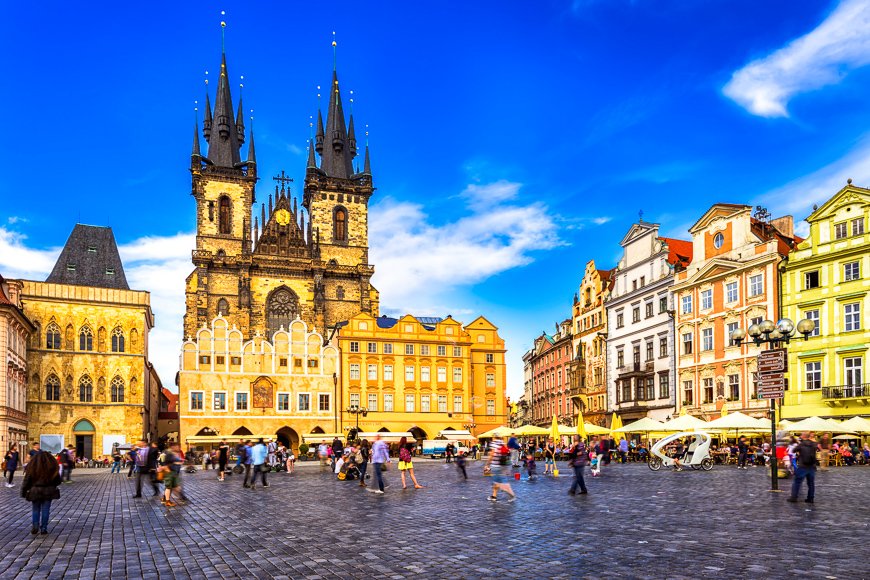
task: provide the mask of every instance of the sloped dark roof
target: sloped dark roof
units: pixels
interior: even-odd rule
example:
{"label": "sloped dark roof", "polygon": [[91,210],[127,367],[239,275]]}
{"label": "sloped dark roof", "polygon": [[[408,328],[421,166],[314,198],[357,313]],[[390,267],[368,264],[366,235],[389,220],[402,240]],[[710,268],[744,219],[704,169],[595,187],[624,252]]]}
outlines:
{"label": "sloped dark roof", "polygon": [[0,305],[4,305],[15,306],[8,297],[7,297],[3,288],[4,281],[5,281],[2,275],[0,275]]}
{"label": "sloped dark roof", "polygon": [[116,242],[111,228],[76,224],[46,282],[72,285],[111,288],[129,290]]}

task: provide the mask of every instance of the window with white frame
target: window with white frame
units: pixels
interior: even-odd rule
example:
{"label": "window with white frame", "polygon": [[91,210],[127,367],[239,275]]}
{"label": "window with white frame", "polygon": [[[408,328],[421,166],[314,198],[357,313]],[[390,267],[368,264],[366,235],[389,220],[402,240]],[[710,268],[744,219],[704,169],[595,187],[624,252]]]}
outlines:
{"label": "window with white frame", "polygon": [[443,412],[441,413],[447,412],[447,396],[443,395],[438,395],[437,398],[438,412]]}
{"label": "window with white frame", "polygon": [[683,383],[683,405],[693,405],[693,381],[689,380],[685,380]]}
{"label": "window with white frame", "polygon": [[811,337],[815,337],[820,335],[820,312],[817,308],[812,310],[809,310],[804,312],[804,318],[808,320],[812,320],[815,324],[814,330],[807,336]]}
{"label": "window with white frame", "polygon": [[227,392],[215,392],[213,395],[213,409],[216,411],[227,411]]}
{"label": "window with white frame", "polygon": [[738,293],[738,284],[735,280],[734,282],[729,282],[725,284],[726,303],[733,303],[738,301],[739,294]]}
{"label": "window with white frame", "polygon": [[454,346],[453,349],[453,356],[456,357],[461,357],[462,355],[462,347],[458,346]]}
{"label": "window with white frame", "polygon": [[733,401],[736,401],[740,399],[740,387],[739,374],[729,374],[728,377],[728,398]]}
{"label": "window with white frame", "polygon": [[752,297],[761,295],[764,291],[763,276],[762,274],[758,274],[750,277],[749,280],[749,295]]}
{"label": "window with white frame", "polygon": [[375,393],[369,393],[367,396],[368,403],[367,408],[369,412],[376,412],[378,409],[378,395]]}
{"label": "window with white frame", "polygon": [[437,348],[437,356],[446,356],[446,346],[444,345],[438,345]]}
{"label": "window with white frame", "polygon": [[377,368],[377,364],[367,364],[367,380],[372,381],[376,381],[378,376]]}
{"label": "window with white frame", "polygon": [[383,346],[383,353],[386,354],[393,354],[393,344],[391,343],[385,343]]}
{"label": "window with white frame", "polygon": [[405,368],[405,380],[408,381],[414,381],[415,371],[415,370],[414,366],[410,365],[406,365]]}
{"label": "window with white frame", "polygon": [[852,262],[848,262],[844,264],[844,281],[852,281],[860,279],[860,261],[854,261]]}
{"label": "window with white frame", "polygon": [[236,392],[235,411],[244,411],[248,410],[248,392]]}
{"label": "window with white frame", "polygon": [[308,412],[311,410],[311,402],[309,393],[299,393],[297,399],[297,411]]}
{"label": "window with white frame", "polygon": [[383,395],[383,399],[384,403],[383,407],[385,412],[393,412],[393,394],[388,393]]}
{"label": "window with white frame", "polygon": [[728,346],[732,347],[738,345],[732,337],[733,332],[739,328],[739,323],[735,322],[730,322],[726,324],[726,337]]}
{"label": "window with white frame", "polygon": [[371,354],[376,354],[378,351],[376,342],[368,342],[367,345],[367,352]]}
{"label": "window with white frame", "polygon": [[687,314],[692,312],[692,295],[685,295],[681,297],[681,314]]}
{"label": "window with white frame", "polygon": [[856,236],[864,234],[864,217],[859,217],[861,218],[856,218],[851,221],[852,231],[852,236]]}
{"label": "window with white frame", "polygon": [[861,357],[851,357],[847,358],[844,358],[844,366],[845,384],[849,386],[857,386],[862,384],[863,380],[863,361]]}
{"label": "window with white frame", "polygon": [[664,357],[668,356],[668,342],[667,337],[661,337],[659,340],[659,357]]}
{"label": "window with white frame", "polygon": [[429,356],[430,354],[430,346],[428,345],[421,345],[420,348],[420,352],[421,356]]}
{"label": "window with white frame", "polygon": [[845,331],[856,331],[861,329],[860,312],[860,303],[844,304],[844,325]]}
{"label": "window with white frame", "polygon": [[204,392],[200,391],[192,391],[190,394],[190,404],[189,409],[192,411],[200,411],[204,409]]}
{"label": "window with white frame", "polygon": [[462,381],[462,368],[460,367],[454,367],[453,370],[453,382],[456,383],[461,383]]}
{"label": "window with white frame", "polygon": [[442,383],[447,381],[446,376],[446,367],[437,367],[437,382],[438,382]]}
{"label": "window with white frame", "polygon": [[414,345],[412,344],[405,344],[405,355],[414,355]]}
{"label": "window with white frame", "polygon": [[494,416],[495,414],[495,401],[490,399],[489,398],[486,402],[486,414],[489,416]]}
{"label": "window with white frame", "polygon": [[701,310],[707,310],[712,309],[713,305],[712,289],[706,289],[701,291],[700,295],[701,301]]}
{"label": "window with white frame", "polygon": [[806,379],[805,388],[807,390],[817,390],[821,388],[822,382],[822,376],[821,361],[805,362],[805,375]]}
{"label": "window with white frame", "polygon": [[277,398],[277,411],[290,411],[290,393],[278,393]]}
{"label": "window with white frame", "polygon": [[693,336],[691,332],[682,334],[682,342],[683,346],[682,353],[685,355],[692,354],[693,350]]}
{"label": "window with white frame", "polygon": [[421,366],[420,374],[420,378],[421,382],[430,382],[431,379],[430,374],[430,367],[428,366]]}
{"label": "window with white frame", "polygon": [[463,397],[460,395],[455,395],[453,399],[453,413],[463,413]]}
{"label": "window with white frame", "polygon": [[707,351],[713,350],[713,328],[705,328],[701,330],[702,346],[702,350]]}
{"label": "window with white frame", "polygon": [[356,363],[351,363],[349,366],[349,375],[351,380],[360,380],[360,364]]}
{"label": "window with white frame", "polygon": [[489,387],[495,387],[495,374],[493,373],[486,373],[486,386]]}
{"label": "window with white frame", "polygon": [[360,349],[359,342],[355,341],[351,341],[349,344],[349,349],[351,353],[359,353]]}
{"label": "window with white frame", "polygon": [[834,238],[838,240],[840,239],[844,239],[848,236],[847,231],[847,226],[846,222],[841,222],[843,223],[834,224]]}
{"label": "window with white frame", "polygon": [[703,403],[712,403],[714,397],[713,378],[702,378],[703,386]]}
{"label": "window with white frame", "polygon": [[331,407],[331,398],[330,394],[326,393],[318,393],[318,407],[319,411],[324,412],[330,411]]}
{"label": "window with white frame", "polygon": [[426,413],[430,412],[430,395],[421,395],[420,400],[420,411]]}
{"label": "window with white frame", "polygon": [[485,362],[488,363],[494,363],[494,354],[492,353],[486,353],[485,356]]}
{"label": "window with white frame", "polygon": [[384,365],[384,381],[392,381],[393,379],[393,365]]}
{"label": "window with white frame", "polygon": [[412,394],[405,394],[405,412],[415,412],[415,396]]}
{"label": "window with white frame", "polygon": [[670,389],[669,380],[669,372],[659,373],[659,398],[670,398],[669,387]]}
{"label": "window with white frame", "polygon": [[350,406],[353,407],[359,407],[360,405],[360,394],[358,393],[351,393],[349,394],[349,398]]}

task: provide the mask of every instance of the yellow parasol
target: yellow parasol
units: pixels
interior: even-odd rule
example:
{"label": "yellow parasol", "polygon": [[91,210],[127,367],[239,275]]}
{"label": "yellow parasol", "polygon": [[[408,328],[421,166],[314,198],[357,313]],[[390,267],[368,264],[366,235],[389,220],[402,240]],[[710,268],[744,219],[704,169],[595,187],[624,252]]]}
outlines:
{"label": "yellow parasol", "polygon": [[551,428],[550,432],[550,436],[557,442],[561,440],[560,437],[559,425],[555,413],[553,416]]}
{"label": "yellow parasol", "polygon": [[606,434],[610,432],[606,427],[603,427],[589,423],[584,423],[584,429],[587,435],[601,435]]}
{"label": "yellow parasol", "polygon": [[547,435],[551,432],[547,429],[542,427],[538,427],[530,424],[527,424],[515,429],[513,432],[514,435],[523,436],[536,436]]}
{"label": "yellow parasol", "polygon": [[727,416],[728,414],[727,404],[723,404],[723,405],[720,411],[720,418],[723,417]]}
{"label": "yellow parasol", "polygon": [[622,421],[619,415],[614,412],[612,418],[610,430],[611,436],[614,440],[618,440],[620,434],[617,430],[623,427]]}
{"label": "yellow parasol", "polygon": [[577,423],[577,433],[580,437],[581,440],[585,441],[587,438],[587,434],[583,417],[582,413],[582,409],[578,409]]}

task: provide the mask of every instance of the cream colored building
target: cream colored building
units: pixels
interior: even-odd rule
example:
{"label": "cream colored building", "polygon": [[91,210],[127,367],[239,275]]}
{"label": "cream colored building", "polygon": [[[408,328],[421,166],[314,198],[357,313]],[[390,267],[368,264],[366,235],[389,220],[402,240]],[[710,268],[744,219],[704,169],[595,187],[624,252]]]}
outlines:
{"label": "cream colored building", "polygon": [[111,228],[76,224],[51,274],[45,282],[22,280],[20,297],[25,314],[37,326],[26,355],[29,378],[27,401],[29,441],[42,443],[44,449],[56,451],[63,445],[75,445],[78,455],[90,458],[109,454],[116,443],[128,443],[144,438],[156,438],[158,407],[156,373],[148,361],[148,337],[154,322],[149,293],[129,289]]}
{"label": "cream colored building", "polygon": [[343,410],[342,430],[347,431],[357,427],[357,416],[347,412],[348,407],[366,408],[367,415],[359,418],[359,430],[363,432],[388,431],[413,433],[417,439],[433,439],[446,430],[469,430],[476,434],[507,424],[509,411],[506,396],[505,347],[496,327],[482,316],[465,325],[451,318],[416,318],[408,314],[398,319],[384,316],[376,318],[366,313],[360,313],[339,329],[337,339],[341,349],[342,363],[341,381],[342,391],[339,408]]}
{"label": "cream colored building", "polygon": [[183,344],[178,379],[178,406],[181,443],[189,447],[208,449],[223,438],[233,442],[251,435],[274,438],[297,450],[302,437],[313,432],[330,433],[340,432],[338,369],[339,353],[334,345],[324,345],[323,336],[312,330],[299,318],[291,322],[288,329],[279,329],[270,341],[258,333],[249,340],[223,317],[217,317]]}
{"label": "cream colored building", "polygon": [[12,280],[7,281],[0,275],[0,353],[5,364],[0,364],[0,450],[4,453],[14,443],[20,447],[28,441],[26,402],[27,368],[26,358],[28,341],[35,328],[22,311],[20,302],[21,282]]}

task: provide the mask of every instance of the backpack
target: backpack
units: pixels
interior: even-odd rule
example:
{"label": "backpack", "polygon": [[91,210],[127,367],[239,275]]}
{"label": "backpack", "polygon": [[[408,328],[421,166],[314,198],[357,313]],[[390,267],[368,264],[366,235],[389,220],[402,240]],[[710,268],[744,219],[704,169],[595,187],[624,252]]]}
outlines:
{"label": "backpack", "polygon": [[407,448],[402,448],[399,453],[399,457],[400,461],[405,462],[411,462],[412,458],[410,453]]}
{"label": "backpack", "polygon": [[814,467],[816,464],[816,445],[809,441],[802,441],[798,448],[798,464],[803,467]]}
{"label": "backpack", "polygon": [[498,450],[498,457],[499,465],[503,466],[508,464],[509,459],[510,449],[506,445],[502,445]]}
{"label": "backpack", "polygon": [[149,449],[148,447],[143,447],[136,452],[135,457],[135,465],[142,467],[146,466]]}
{"label": "backpack", "polygon": [[364,461],[364,457],[362,451],[363,450],[358,450],[354,456],[354,459],[357,464],[362,464]]}

